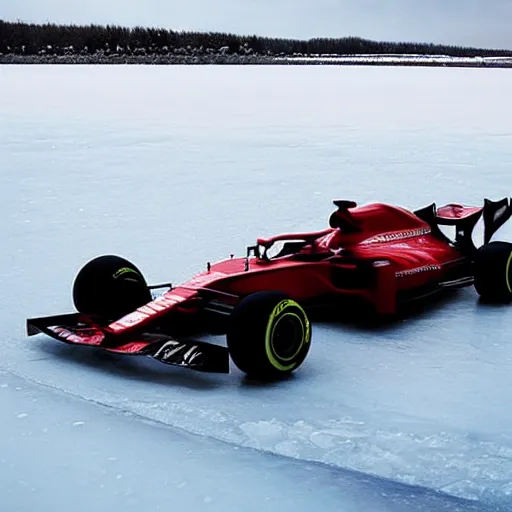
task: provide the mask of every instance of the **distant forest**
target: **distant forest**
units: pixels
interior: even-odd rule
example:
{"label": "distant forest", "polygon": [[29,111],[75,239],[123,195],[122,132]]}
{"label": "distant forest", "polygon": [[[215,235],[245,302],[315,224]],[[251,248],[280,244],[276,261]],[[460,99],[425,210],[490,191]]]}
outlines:
{"label": "distant forest", "polygon": [[315,38],[307,40],[300,40],[237,35],[226,33],[183,32],[159,28],[152,28],[91,25],[87,26],[44,24],[31,24],[20,22],[8,22],[0,20],[0,54],[37,55],[90,55],[99,52],[106,54],[129,55],[204,54],[221,52],[230,55],[266,55],[271,56],[300,54],[305,55],[330,54],[402,54],[447,55],[461,57],[512,56],[512,51],[417,43],[397,42],[378,42],[355,37],[331,38]]}

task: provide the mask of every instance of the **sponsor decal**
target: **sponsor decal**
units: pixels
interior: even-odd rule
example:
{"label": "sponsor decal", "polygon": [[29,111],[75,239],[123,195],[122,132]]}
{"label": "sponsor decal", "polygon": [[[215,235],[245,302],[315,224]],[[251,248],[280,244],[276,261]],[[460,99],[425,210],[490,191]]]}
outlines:
{"label": "sponsor decal", "polygon": [[157,313],[151,306],[150,304],[139,307],[137,310],[150,316],[151,316]]}
{"label": "sponsor decal", "polygon": [[130,354],[138,354],[148,346],[148,342],[144,342],[134,341],[116,348],[109,348],[110,351],[119,353]]}
{"label": "sponsor decal", "polygon": [[140,307],[135,311],[118,320],[110,325],[111,329],[116,332],[122,331],[127,328],[131,327],[145,321],[150,318],[158,314],[167,310],[176,304],[186,300],[185,298],[178,295],[171,294],[165,295],[158,297],[153,301],[145,305]]}
{"label": "sponsor decal", "polygon": [[98,345],[102,342],[104,338],[104,334],[94,329],[88,329],[81,332],[74,332],[67,329],[63,327],[57,326],[51,326],[47,328],[58,336],[58,337],[71,343],[77,343],[94,345]]}
{"label": "sponsor decal", "polygon": [[333,242],[338,234],[338,232],[337,231],[333,231],[333,232],[327,235],[322,239],[321,240],[319,244],[321,248],[322,247],[329,248],[333,243]]}
{"label": "sponsor decal", "polygon": [[124,327],[130,327],[146,320],[149,316],[149,315],[138,310],[137,310],[123,317],[115,323]]}
{"label": "sponsor decal", "polygon": [[377,260],[372,263],[372,266],[375,268],[385,267],[390,265],[390,261],[388,260]]}
{"label": "sponsor decal", "polygon": [[380,234],[367,239],[361,242],[361,245],[366,245],[375,243],[379,243],[394,242],[394,241],[417,237],[432,233],[430,228],[418,228],[418,229],[396,232]]}
{"label": "sponsor decal", "polygon": [[157,308],[163,306],[163,309],[168,309],[168,307],[177,304],[186,300],[185,298],[179,295],[170,292],[156,298],[151,304]]}
{"label": "sponsor decal", "polygon": [[123,331],[125,328],[125,326],[117,322],[115,322],[111,324],[110,323],[109,327],[112,331],[116,332]]}
{"label": "sponsor decal", "polygon": [[272,318],[274,318],[278,316],[289,304],[290,306],[290,300],[284,299],[286,300],[282,300],[275,308],[272,313]]}
{"label": "sponsor decal", "polygon": [[185,298],[179,295],[171,293],[166,293],[153,301],[141,307],[118,320],[110,325],[111,329],[116,332],[122,331],[145,321],[159,313],[164,312],[174,305],[186,300]]}
{"label": "sponsor decal", "polygon": [[166,309],[165,307],[161,305],[154,301],[152,302],[147,304],[146,306],[153,309],[154,311],[158,312],[165,311]]}
{"label": "sponsor decal", "polygon": [[113,278],[116,279],[126,274],[131,273],[135,274],[136,276],[140,276],[140,275],[137,271],[132,268],[128,267],[122,267],[113,274]]}
{"label": "sponsor decal", "polygon": [[426,272],[437,271],[441,270],[441,266],[439,265],[426,265],[424,266],[415,268],[407,270],[399,271],[395,273],[396,277],[401,278],[399,277],[404,277],[418,274]]}
{"label": "sponsor decal", "polygon": [[208,272],[209,273],[200,274],[194,277],[186,283],[187,286],[194,287],[200,287],[205,284],[209,283],[217,279],[220,279],[226,276],[226,274],[218,271]]}
{"label": "sponsor decal", "polygon": [[197,345],[190,346],[171,339],[163,345],[153,356],[155,359],[164,362],[183,365],[184,366],[191,365],[193,361],[203,354]]}

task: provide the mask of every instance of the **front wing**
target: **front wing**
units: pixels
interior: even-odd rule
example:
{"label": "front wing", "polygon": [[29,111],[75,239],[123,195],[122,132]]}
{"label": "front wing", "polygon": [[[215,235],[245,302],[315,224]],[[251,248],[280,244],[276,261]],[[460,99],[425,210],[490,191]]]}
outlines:
{"label": "front wing", "polygon": [[164,334],[148,332],[136,333],[122,336],[118,336],[91,322],[89,318],[78,313],[30,319],[27,320],[27,336],[43,333],[59,341],[76,345],[84,345],[101,349],[111,353],[147,356],[166,364],[183,367],[203,372],[224,373],[229,373],[229,350],[225,347],[187,338],[177,338]]}

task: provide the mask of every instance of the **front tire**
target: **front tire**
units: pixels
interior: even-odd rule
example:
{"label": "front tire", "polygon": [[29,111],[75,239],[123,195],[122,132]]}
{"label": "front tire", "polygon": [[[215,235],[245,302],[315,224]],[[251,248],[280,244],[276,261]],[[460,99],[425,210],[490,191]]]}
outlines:
{"label": "front tire", "polygon": [[476,290],[484,301],[493,302],[508,302],[512,300],[512,243],[496,241],[487,244],[479,248],[476,255],[474,263],[474,285]]}
{"label": "front tire", "polygon": [[311,324],[305,312],[301,306],[287,295],[280,292],[266,291],[251,294],[243,299],[234,310],[231,315],[227,333],[227,344],[232,360],[239,369],[251,377],[263,380],[274,380],[289,374],[298,368],[306,358],[311,344]]}
{"label": "front tire", "polygon": [[78,312],[100,316],[111,321],[118,319],[150,301],[151,295],[144,277],[137,267],[127,260],[118,256],[110,255],[104,255],[90,261],[80,270],[75,279],[73,287],[73,301]]}

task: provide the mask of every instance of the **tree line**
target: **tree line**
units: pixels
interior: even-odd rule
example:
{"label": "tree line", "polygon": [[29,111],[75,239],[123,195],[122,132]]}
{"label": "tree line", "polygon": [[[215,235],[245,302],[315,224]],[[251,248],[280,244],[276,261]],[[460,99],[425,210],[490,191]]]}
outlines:
{"label": "tree line", "polygon": [[286,55],[300,54],[304,55],[331,54],[396,54],[447,55],[460,57],[487,56],[512,56],[512,51],[500,49],[486,49],[424,43],[398,42],[381,42],[354,37],[332,38],[315,38],[307,40],[260,37],[255,35],[247,36],[216,32],[193,32],[175,31],[163,28],[125,27],[113,25],[87,25],[31,24],[23,22],[10,22],[0,20],[0,53],[5,54],[11,53],[30,55],[51,54],[55,55],[74,54],[94,54],[99,51],[108,54],[119,54],[132,55],[142,52],[148,54],[159,54],[171,52],[190,53],[205,53],[221,51],[226,54]]}

